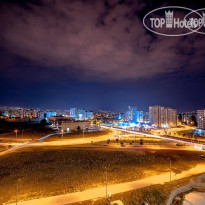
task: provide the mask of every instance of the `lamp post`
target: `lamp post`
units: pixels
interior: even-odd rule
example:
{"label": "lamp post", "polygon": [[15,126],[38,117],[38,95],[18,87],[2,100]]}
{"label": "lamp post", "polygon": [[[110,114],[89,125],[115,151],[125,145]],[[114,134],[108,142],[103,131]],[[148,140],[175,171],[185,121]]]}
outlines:
{"label": "lamp post", "polygon": [[170,160],[170,185],[171,183],[171,158]]}
{"label": "lamp post", "polygon": [[16,140],[17,138],[17,134],[18,130],[17,129],[15,130],[16,136]]}
{"label": "lamp post", "polygon": [[107,202],[107,168],[105,166],[105,170],[106,180],[106,204]]}

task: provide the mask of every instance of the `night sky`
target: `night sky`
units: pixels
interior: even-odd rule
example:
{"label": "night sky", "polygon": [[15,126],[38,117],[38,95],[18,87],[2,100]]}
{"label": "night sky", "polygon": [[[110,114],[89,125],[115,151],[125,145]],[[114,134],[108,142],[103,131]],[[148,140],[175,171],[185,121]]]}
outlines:
{"label": "night sky", "polygon": [[205,34],[193,34],[181,37],[170,37],[157,35],[150,32],[144,27],[142,20],[145,14],[153,9],[163,6],[173,5],[184,6],[194,9],[205,7],[200,1],[186,1],[186,3],[179,3],[179,1],[130,1],[113,0],[109,1],[48,0],[38,1],[10,1],[0,1],[0,105],[67,109],[71,107],[76,107],[94,110],[99,109],[118,111],[125,111],[128,105],[134,105],[144,110],[148,110],[148,106],[158,104],[175,108],[181,111],[189,111],[205,108]]}

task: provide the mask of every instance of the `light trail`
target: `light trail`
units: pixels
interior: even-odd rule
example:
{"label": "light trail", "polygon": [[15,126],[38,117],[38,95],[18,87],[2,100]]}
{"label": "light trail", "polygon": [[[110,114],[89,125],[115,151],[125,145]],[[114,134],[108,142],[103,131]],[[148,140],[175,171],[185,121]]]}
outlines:
{"label": "light trail", "polygon": [[122,129],[121,128],[117,128],[106,126],[102,125],[104,126],[100,126],[107,129],[119,130],[117,131],[119,131],[131,133],[139,135],[141,135],[153,138],[165,139],[166,140],[173,141],[181,143],[190,144],[194,146],[195,148],[200,149],[202,150],[204,147],[204,145],[203,144],[195,143],[183,140],[173,138],[165,137],[157,135],[150,134],[141,132],[134,131]]}

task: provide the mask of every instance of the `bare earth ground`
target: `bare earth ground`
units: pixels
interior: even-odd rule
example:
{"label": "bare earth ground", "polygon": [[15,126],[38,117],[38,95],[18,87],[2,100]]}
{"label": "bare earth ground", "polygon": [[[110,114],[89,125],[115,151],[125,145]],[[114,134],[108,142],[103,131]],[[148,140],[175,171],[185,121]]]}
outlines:
{"label": "bare earth ground", "polygon": [[110,135],[110,136],[114,135],[113,131],[103,130],[105,131],[100,131],[88,132],[84,132],[84,135],[82,131],[69,133],[65,133],[62,135],[63,134],[54,135],[46,139],[45,141],[55,141],[61,139],[65,139],[63,140],[70,139],[82,138],[94,137],[98,137],[104,135]]}
{"label": "bare earth ground", "polygon": [[41,131],[37,130],[36,131],[34,130],[25,130],[22,132],[23,131],[18,131],[17,134],[17,140],[16,139],[16,133],[14,132],[10,133],[0,134],[0,140],[1,140],[0,142],[11,141],[23,141],[21,140],[35,139],[33,138],[37,139],[41,138],[49,134],[53,133],[52,131],[46,130]]}
{"label": "bare earth ground", "polygon": [[[0,134],[0,143],[11,142],[25,142],[26,140],[39,139],[49,134],[54,134],[54,135],[48,138],[46,138],[46,141],[53,141],[58,140],[62,138],[62,135],[57,133],[56,134],[52,131],[47,130],[43,131],[39,131],[27,130],[22,133],[23,132],[19,131],[16,139],[16,133],[12,133]],[[91,137],[97,137],[103,135],[111,134],[114,132],[110,131],[107,131],[107,130],[105,131],[86,132],[84,132],[84,135],[80,130],[80,132],[64,133],[63,135],[63,139],[70,139],[81,138],[86,137],[84,138]]]}
{"label": "bare earth ground", "polygon": [[[166,205],[166,201],[170,195],[170,194],[173,190],[186,184],[190,182],[190,180],[195,178],[197,176],[192,176],[194,177],[189,177],[182,179],[173,181],[171,184],[169,183],[154,185],[147,187],[127,192],[117,194],[110,196],[112,197],[108,199],[109,203],[117,200],[121,200],[125,205],[140,205],[144,202],[146,202],[150,204],[151,205]],[[75,205],[88,205],[86,204],[93,205],[102,205],[106,204],[106,199],[104,198],[100,198],[96,199],[72,204]],[[175,202],[174,201],[173,205],[182,205],[182,201],[177,201],[177,203]]]}
{"label": "bare earth ground", "polygon": [[19,200],[26,200],[67,193],[74,192],[100,186],[105,185],[105,167],[107,167],[108,177],[109,184],[131,181],[147,177],[153,175],[169,171],[169,162],[168,158],[172,158],[172,171],[175,173],[179,173],[183,170],[187,170],[198,163],[204,162],[198,156],[202,152],[163,150],[156,150],[154,153],[153,150],[139,148],[139,152],[136,147],[134,152],[117,151],[114,149],[107,149],[107,147],[73,147],[65,146],[57,147],[26,148],[0,157],[0,203],[7,202],[14,202],[16,195],[16,185],[17,179],[20,179],[19,184]]}

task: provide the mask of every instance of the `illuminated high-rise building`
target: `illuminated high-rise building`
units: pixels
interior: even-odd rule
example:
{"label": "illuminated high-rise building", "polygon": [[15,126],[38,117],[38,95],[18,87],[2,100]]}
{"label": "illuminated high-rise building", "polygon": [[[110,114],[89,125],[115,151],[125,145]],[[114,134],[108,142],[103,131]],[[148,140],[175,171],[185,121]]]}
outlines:
{"label": "illuminated high-rise building", "polygon": [[197,120],[198,128],[201,129],[205,130],[205,109],[203,110],[197,110]]}
{"label": "illuminated high-rise building", "polygon": [[177,126],[177,110],[175,109],[170,108],[161,106],[159,105],[155,105],[157,106],[151,106],[149,107],[150,121],[152,124],[158,127],[169,126]]}
{"label": "illuminated high-rise building", "polygon": [[160,106],[161,105],[157,105],[155,106],[151,106],[149,107],[150,119],[151,124],[152,124],[158,127],[161,127],[163,118],[163,115],[162,115],[164,107]]}
{"label": "illuminated high-rise building", "polygon": [[77,116],[77,108],[71,108],[70,111],[70,116],[74,118],[78,117]]}
{"label": "illuminated high-rise building", "polygon": [[38,116],[38,110],[36,109],[32,109],[31,112],[33,118],[37,118]]}
{"label": "illuminated high-rise building", "polygon": [[[132,106],[128,106],[128,120],[131,121],[135,121],[135,115],[136,117],[135,113],[137,113],[137,108]],[[137,119],[136,118],[136,120],[137,120]]]}
{"label": "illuminated high-rise building", "polygon": [[84,120],[86,117],[86,111],[83,109],[78,109],[77,112],[77,116],[79,119],[80,120]]}
{"label": "illuminated high-rise building", "polygon": [[38,116],[40,119],[44,119],[46,114],[45,113],[44,111],[40,110],[38,114]]}
{"label": "illuminated high-rise building", "polygon": [[166,125],[173,126],[177,126],[177,110],[175,109],[171,109],[173,108],[166,107],[165,109],[164,107],[163,114],[163,124]]}
{"label": "illuminated high-rise building", "polygon": [[143,115],[143,122],[145,123],[149,123],[150,121],[150,117],[149,112],[144,112]]}
{"label": "illuminated high-rise building", "polygon": [[123,113],[119,113],[118,119],[120,120],[124,120],[125,118],[125,114]]}
{"label": "illuminated high-rise building", "polygon": [[56,116],[56,112],[54,111],[48,111],[47,113],[46,111],[46,116],[47,118],[51,117]]}
{"label": "illuminated high-rise building", "polygon": [[124,121],[129,121],[129,111],[127,111],[125,112]]}
{"label": "illuminated high-rise building", "polygon": [[24,114],[23,109],[19,109],[18,112],[18,116],[22,118],[23,118],[23,112]]}
{"label": "illuminated high-rise building", "polygon": [[87,111],[86,116],[86,118],[91,119],[93,118],[93,112],[91,111]]}
{"label": "illuminated high-rise building", "polygon": [[136,118],[136,122],[143,122],[143,111],[137,111],[136,115],[137,114],[138,115],[134,118]]}

